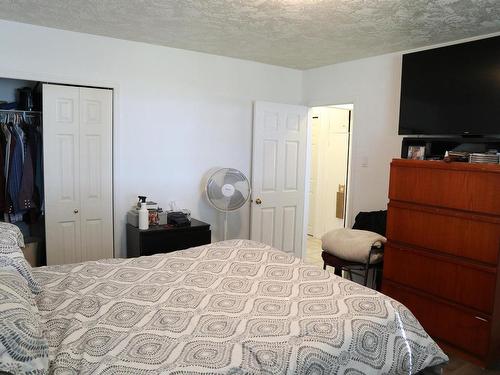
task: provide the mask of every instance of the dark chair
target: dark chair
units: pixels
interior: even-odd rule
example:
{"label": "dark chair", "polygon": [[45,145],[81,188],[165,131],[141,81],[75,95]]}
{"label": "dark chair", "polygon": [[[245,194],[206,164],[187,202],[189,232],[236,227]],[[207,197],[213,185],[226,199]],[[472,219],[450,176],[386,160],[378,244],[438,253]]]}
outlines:
{"label": "dark chair", "polygon": [[[377,290],[379,290],[383,265],[383,261],[374,264],[370,264],[371,255],[373,251],[381,252],[380,248],[373,247],[370,251],[368,259],[366,263],[354,262],[342,259],[324,251],[322,253],[322,258],[324,262],[323,270],[327,265],[335,268],[334,274],[342,277],[342,270],[343,270],[349,273],[349,277],[352,281],[352,274],[358,275],[364,277],[364,286],[367,286],[369,271],[373,270],[373,281]],[[368,230],[379,234],[385,236],[386,228],[387,210],[382,211],[360,212],[356,217],[352,229]]]}

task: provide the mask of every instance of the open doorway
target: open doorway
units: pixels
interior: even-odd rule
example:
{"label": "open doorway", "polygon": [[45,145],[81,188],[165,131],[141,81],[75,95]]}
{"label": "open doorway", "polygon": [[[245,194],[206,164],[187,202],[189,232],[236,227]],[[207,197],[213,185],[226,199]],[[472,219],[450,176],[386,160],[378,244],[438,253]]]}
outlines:
{"label": "open doorway", "polygon": [[310,112],[312,117],[310,121],[311,127],[310,147],[311,153],[309,169],[309,206],[307,232],[307,243],[306,258],[308,262],[321,266],[323,262],[321,258],[321,237],[327,232],[333,229],[346,227],[346,210],[347,204],[349,152],[351,126],[354,109],[352,103],[317,107],[313,107]]}

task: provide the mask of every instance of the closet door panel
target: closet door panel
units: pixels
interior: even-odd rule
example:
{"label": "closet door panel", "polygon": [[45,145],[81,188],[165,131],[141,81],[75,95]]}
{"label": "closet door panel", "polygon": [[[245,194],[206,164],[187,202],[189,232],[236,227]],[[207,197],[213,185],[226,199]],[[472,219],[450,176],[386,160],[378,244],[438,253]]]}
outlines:
{"label": "closet door panel", "polygon": [[112,191],[112,90],[101,89],[80,88],[80,139],[81,207],[82,255],[85,260],[93,260],[113,257]]}
{"label": "closet door panel", "polygon": [[44,84],[43,89],[43,128],[44,150],[44,171],[47,261],[47,265],[66,263],[72,263],[81,261],[81,237],[79,212],[80,208],[80,174],[79,105],[80,98],[79,88],[73,87]]}

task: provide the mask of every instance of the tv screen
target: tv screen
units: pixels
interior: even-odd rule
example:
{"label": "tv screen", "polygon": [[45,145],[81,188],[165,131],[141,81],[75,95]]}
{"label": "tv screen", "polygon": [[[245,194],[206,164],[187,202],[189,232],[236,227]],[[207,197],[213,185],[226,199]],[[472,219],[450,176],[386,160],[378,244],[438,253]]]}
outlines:
{"label": "tv screen", "polygon": [[399,131],[400,135],[420,134],[425,135],[500,135],[500,36],[403,55]]}

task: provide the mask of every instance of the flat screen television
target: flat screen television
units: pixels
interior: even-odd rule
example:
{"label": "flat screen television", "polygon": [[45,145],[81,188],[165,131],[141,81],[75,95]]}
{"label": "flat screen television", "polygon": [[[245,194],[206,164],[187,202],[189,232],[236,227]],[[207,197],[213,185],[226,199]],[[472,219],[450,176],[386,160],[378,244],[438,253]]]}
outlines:
{"label": "flat screen television", "polygon": [[399,135],[413,135],[417,134],[428,135],[469,136],[500,136],[500,36],[407,54],[403,54],[399,128]]}

